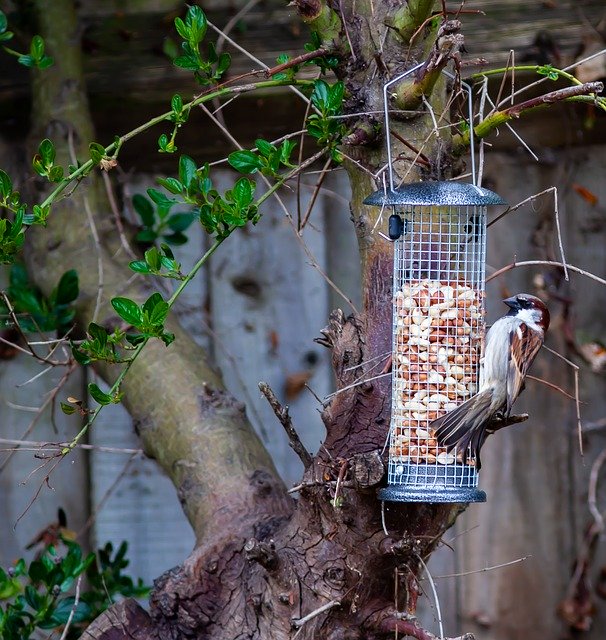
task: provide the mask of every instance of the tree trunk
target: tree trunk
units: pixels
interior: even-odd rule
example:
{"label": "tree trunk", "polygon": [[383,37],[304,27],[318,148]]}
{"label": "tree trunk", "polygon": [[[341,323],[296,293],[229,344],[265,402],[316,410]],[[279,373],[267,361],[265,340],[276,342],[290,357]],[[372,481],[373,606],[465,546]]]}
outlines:
{"label": "tree trunk", "polygon": [[[362,199],[380,185],[372,177],[385,161],[384,130],[378,142],[370,138],[381,115],[352,120],[346,164],[353,190],[351,207],[360,247],[363,279],[363,310],[348,318],[334,311],[322,340],[330,348],[339,392],[322,414],[328,435],[319,453],[307,468],[296,502],[287,494],[268,457],[245,418],[242,408],[223,388],[219,375],[208,366],[203,352],[174,324],[169,327],[178,337],[169,349],[158,343],[148,345],[121,387],[146,450],[172,477],[199,544],[184,565],[161,576],[155,584],[149,616],[130,601],[115,606],[90,626],[84,637],[91,639],[164,638],[344,639],[393,637],[394,631],[426,639],[432,636],[414,624],[419,575],[426,559],[461,510],[461,505],[389,504],[383,509],[375,494],[384,476],[383,448],[390,419],[390,383],[385,379],[347,388],[371,373],[369,365],[390,351],[392,246],[377,233],[386,223],[377,219],[380,210],[362,206]],[[341,58],[337,75],[347,83],[347,112],[382,113],[382,83],[418,61],[428,59],[428,66],[396,91],[395,108],[411,111],[427,98],[439,114],[445,105],[446,87],[438,71],[463,43],[455,21],[441,26],[429,18],[434,1],[411,0],[402,8],[398,3],[344,2],[339,12],[318,0],[298,0],[300,15]],[[103,289],[97,322],[111,327],[117,320],[107,301],[115,295],[146,296],[144,284],[124,285],[129,276],[107,205],[95,182],[90,181],[54,207],[48,229],[29,234],[28,266],[40,287],[48,292],[65,269],[75,265],[81,275],[82,294],[78,320],[84,327],[94,315],[102,260]],[[39,28],[57,65],[34,78],[34,136],[46,135],[81,154],[93,136],[82,81],[75,14],[71,0],[37,1]],[[394,129],[401,139],[428,138],[422,166],[411,161],[415,154],[398,144],[393,152],[400,158],[395,169],[409,181],[422,176],[439,177],[453,173],[447,129],[439,138],[430,136],[433,126],[429,112],[394,121]],[[98,244],[91,235],[86,210],[90,210],[99,235]],[[101,374],[110,382],[116,378],[115,368],[100,367]],[[67,163],[67,151],[59,160]]]}

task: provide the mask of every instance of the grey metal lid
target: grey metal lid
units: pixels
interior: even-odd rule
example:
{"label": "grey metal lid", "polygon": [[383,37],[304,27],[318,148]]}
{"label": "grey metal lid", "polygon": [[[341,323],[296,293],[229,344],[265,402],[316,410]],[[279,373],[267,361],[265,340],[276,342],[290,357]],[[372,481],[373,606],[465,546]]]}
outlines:
{"label": "grey metal lid", "polygon": [[472,184],[452,181],[428,181],[405,184],[393,190],[379,190],[370,195],[364,200],[363,204],[376,206],[389,205],[423,205],[427,206],[434,205],[500,205],[507,204],[499,195],[492,191]]}

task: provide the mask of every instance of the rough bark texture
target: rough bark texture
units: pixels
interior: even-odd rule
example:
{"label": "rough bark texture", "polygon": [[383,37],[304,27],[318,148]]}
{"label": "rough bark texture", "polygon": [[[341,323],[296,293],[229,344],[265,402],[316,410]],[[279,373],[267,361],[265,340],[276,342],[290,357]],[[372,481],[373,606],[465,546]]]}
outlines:
{"label": "rough bark texture", "polygon": [[[306,473],[296,503],[288,496],[238,404],[222,387],[219,376],[206,365],[203,352],[174,327],[169,327],[179,335],[169,350],[158,344],[148,347],[123,384],[126,400],[147,450],[172,477],[198,538],[198,546],[186,563],[156,580],[149,617],[131,602],[119,604],[92,624],[84,636],[89,639],[163,638],[262,639],[310,638],[331,640],[392,638],[395,629],[416,630],[407,620],[415,614],[420,568],[460,510],[460,505],[386,505],[383,524],[376,489],[384,476],[380,454],[389,428],[390,388],[385,378],[338,393],[322,415],[328,432],[324,444]],[[412,47],[400,34],[416,33],[434,3],[422,3],[408,16],[399,15],[398,28],[387,28],[400,4],[393,2],[346,4],[327,5],[319,1],[299,3],[301,12],[327,45],[335,44],[342,61],[337,74],[347,82],[349,111],[380,111],[383,81],[432,53],[436,27],[421,28]],[[104,287],[99,323],[115,323],[106,301],[116,294],[125,295],[123,284],[129,276],[116,255],[116,235],[102,198],[93,187],[80,187],[70,199],[55,207],[48,230],[31,235],[29,264],[40,286],[48,291],[62,271],[75,263],[83,277],[80,321],[89,322],[96,304],[99,256],[103,259]],[[365,376],[370,361],[391,349],[391,245],[372,232],[379,212],[363,206],[361,200],[378,186],[353,162],[347,162],[353,185],[352,211],[358,235],[363,269],[364,302],[362,315],[347,318],[335,311],[323,337],[332,350],[338,390]],[[59,65],[34,80],[34,119],[56,143],[74,141],[77,150],[92,138],[77,52],[75,15],[69,0],[37,3],[41,31]],[[425,172],[434,176],[449,168],[443,140],[434,140],[425,150]],[[374,174],[386,156],[380,146],[348,148],[351,157]],[[431,118],[426,114],[393,125],[404,139],[413,130],[416,138],[432,129]],[[92,243],[84,210],[94,210],[102,246]],[[439,80],[432,95],[438,113],[444,100],[445,85]],[[131,286],[125,294],[141,297],[145,292]],[[110,382],[116,372],[101,368],[101,372]],[[396,166],[403,174],[411,159]],[[431,637],[420,629],[416,637]]]}

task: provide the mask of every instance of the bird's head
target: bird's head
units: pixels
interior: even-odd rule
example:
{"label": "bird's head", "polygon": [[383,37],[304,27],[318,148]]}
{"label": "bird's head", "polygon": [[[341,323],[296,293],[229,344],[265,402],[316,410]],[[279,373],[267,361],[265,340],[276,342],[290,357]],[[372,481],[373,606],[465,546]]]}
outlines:
{"label": "bird's head", "polygon": [[521,293],[508,298],[502,301],[511,308],[508,315],[515,316],[533,328],[538,328],[543,331],[547,331],[550,321],[550,316],[549,311],[545,304],[537,297],[529,294]]}

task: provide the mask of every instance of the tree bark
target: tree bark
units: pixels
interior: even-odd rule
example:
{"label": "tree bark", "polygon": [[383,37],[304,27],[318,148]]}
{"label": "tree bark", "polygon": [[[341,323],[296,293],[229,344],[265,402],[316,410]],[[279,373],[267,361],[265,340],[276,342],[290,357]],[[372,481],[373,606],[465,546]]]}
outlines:
{"label": "tree bark", "polygon": [[[363,277],[363,312],[347,318],[340,312],[333,312],[323,340],[331,349],[339,392],[323,413],[327,438],[304,476],[297,502],[290,498],[245,417],[242,406],[227,393],[200,349],[173,323],[168,327],[178,338],[168,350],[158,342],[148,345],[121,386],[148,455],[153,456],[172,478],[197,536],[198,546],[184,565],[161,576],[155,584],[149,616],[129,601],[112,608],[91,625],[83,637],[108,640],[136,637],[161,638],[263,639],[310,638],[331,640],[393,637],[396,628],[427,639],[432,636],[409,621],[414,617],[423,563],[461,510],[461,505],[389,504],[383,509],[375,494],[383,476],[381,452],[387,435],[390,413],[390,383],[384,379],[351,387],[370,372],[367,363],[391,351],[391,245],[376,232],[379,210],[361,205],[363,198],[380,185],[370,178],[384,163],[384,147],[346,147],[353,194],[351,208],[359,240]],[[398,3],[344,3],[341,11],[326,3],[298,2],[302,16],[341,57],[337,75],[347,83],[349,113],[382,111],[382,86],[386,79],[433,54],[436,26],[423,26],[434,2],[417,2],[411,13],[399,16],[398,28],[390,28]],[[107,205],[97,183],[91,179],[54,207],[48,228],[29,233],[28,265],[39,286],[48,293],[64,270],[75,265],[81,276],[80,326],[86,326],[95,313],[101,259],[103,265],[102,302],[96,322],[112,328],[118,322],[107,301],[117,293],[141,299],[149,293],[144,283],[125,285],[129,277]],[[34,78],[34,139],[45,135],[81,154],[93,135],[82,79],[75,11],[71,0],[37,1],[38,26],[57,65]],[[408,179],[451,172],[447,136],[431,139],[432,122],[428,112],[393,123],[400,138],[428,137],[423,170],[411,162],[408,148],[396,144],[397,170]],[[438,114],[445,104],[446,86],[440,77],[428,96]],[[92,210],[100,241],[93,241],[85,211]],[[117,376],[115,367],[98,367],[110,383]],[[375,116],[362,116],[361,127]],[[68,163],[66,150],[59,160]]]}

